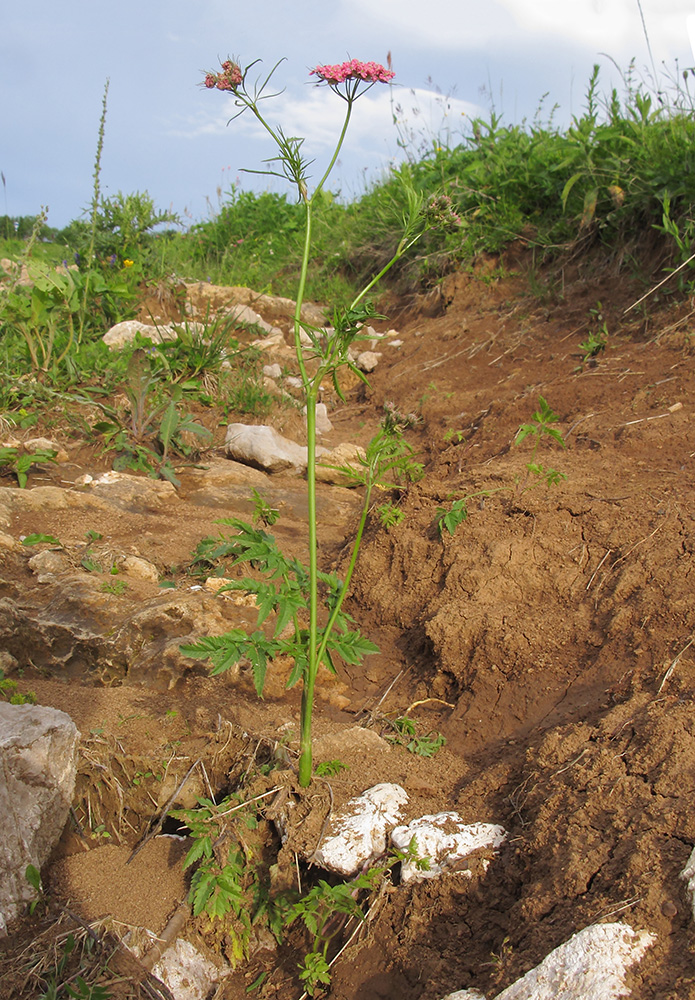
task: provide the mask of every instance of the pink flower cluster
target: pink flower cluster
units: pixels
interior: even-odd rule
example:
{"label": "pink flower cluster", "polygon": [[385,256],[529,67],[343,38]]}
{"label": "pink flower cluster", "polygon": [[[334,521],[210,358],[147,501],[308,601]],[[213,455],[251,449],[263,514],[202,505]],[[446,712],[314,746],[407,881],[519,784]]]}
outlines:
{"label": "pink flower cluster", "polygon": [[238,64],[229,60],[225,60],[221,65],[223,70],[219,73],[207,73],[204,80],[204,86],[209,89],[217,89],[223,91],[235,91],[243,80],[243,75]]}
{"label": "pink flower cluster", "polygon": [[318,66],[310,71],[310,75],[316,75],[320,80],[329,84],[338,84],[348,80],[360,80],[371,83],[382,82],[387,83],[396,75],[391,70],[387,70],[383,65],[373,62],[363,62],[354,59],[337,65],[328,65]]}

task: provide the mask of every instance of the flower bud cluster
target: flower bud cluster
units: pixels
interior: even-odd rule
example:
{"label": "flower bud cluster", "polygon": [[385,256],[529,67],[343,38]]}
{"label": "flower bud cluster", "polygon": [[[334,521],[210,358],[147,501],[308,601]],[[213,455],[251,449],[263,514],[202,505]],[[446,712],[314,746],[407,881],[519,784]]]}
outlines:
{"label": "flower bud cluster", "polygon": [[369,83],[382,82],[387,83],[396,75],[391,70],[387,70],[383,65],[373,62],[363,62],[354,59],[337,65],[325,65],[316,67],[310,71],[310,75],[316,75],[320,81],[330,84],[338,84],[348,80],[361,80]]}
{"label": "flower bud cluster", "polygon": [[441,194],[430,197],[425,208],[425,216],[429,225],[434,226],[447,228],[451,227],[454,228],[460,226],[462,223],[461,217],[455,212],[452,200],[448,195]]}
{"label": "flower bud cluster", "polygon": [[204,86],[208,89],[217,89],[223,91],[235,91],[243,80],[243,74],[238,64],[230,60],[225,60],[221,65],[221,72],[217,73],[207,73],[204,80]]}

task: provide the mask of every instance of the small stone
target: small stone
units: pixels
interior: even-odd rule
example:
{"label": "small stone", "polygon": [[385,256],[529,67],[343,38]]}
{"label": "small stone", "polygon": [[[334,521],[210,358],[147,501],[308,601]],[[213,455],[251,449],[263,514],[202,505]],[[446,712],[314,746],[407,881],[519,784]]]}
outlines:
{"label": "small stone", "polygon": [[159,583],[159,573],[156,567],[150,562],[138,556],[130,555],[123,560],[122,567],[125,573],[135,578],[154,583]]}
{"label": "small stone", "polygon": [[[328,416],[327,408],[325,403],[316,403],[316,430],[317,434],[323,434],[331,432],[333,430],[333,426]],[[306,406],[303,409],[303,414],[306,422]]]}
{"label": "small stone", "polygon": [[263,365],[263,375],[268,378],[273,379],[279,379],[282,375],[282,367],[278,363]]}
{"label": "small stone", "polygon": [[27,439],[24,443],[24,448],[26,452],[46,451],[51,451],[55,452],[55,461],[59,463],[64,463],[69,460],[69,456],[66,450],[57,443],[45,437]]}
{"label": "small stone", "polygon": [[374,371],[378,364],[382,354],[371,351],[361,352],[357,357],[356,362],[357,367],[363,372],[368,373]]}
{"label": "small stone", "polygon": [[36,574],[38,578],[38,582],[42,583],[50,581],[54,576],[66,571],[69,567],[69,561],[67,557],[63,552],[47,549],[37,553],[30,558],[28,564],[32,572]]}
{"label": "small stone", "polygon": [[676,905],[670,900],[665,900],[661,906],[661,911],[664,916],[669,917],[673,917],[677,915],[678,909]]}
{"label": "small stone", "polygon": [[364,464],[362,460],[366,459],[366,453],[361,446],[346,442],[342,442],[334,448],[322,454],[316,468],[316,479],[320,482],[348,487],[360,485],[359,480],[342,469],[364,470]]}

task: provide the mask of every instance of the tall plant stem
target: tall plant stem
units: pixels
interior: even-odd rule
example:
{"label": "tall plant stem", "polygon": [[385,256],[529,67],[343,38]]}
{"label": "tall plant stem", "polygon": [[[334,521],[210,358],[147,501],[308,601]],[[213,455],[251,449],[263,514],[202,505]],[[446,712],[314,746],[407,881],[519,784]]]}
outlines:
{"label": "tall plant stem", "polygon": [[[295,306],[294,323],[295,351],[305,394],[307,430],[307,481],[309,568],[309,641],[306,674],[303,680],[303,687],[300,717],[300,743],[299,782],[301,787],[307,787],[311,782],[313,766],[312,745],[312,722],[315,684],[320,660],[317,654],[318,620],[318,576],[316,508],[316,407],[321,375],[321,370],[312,379],[306,367],[301,339],[302,328],[301,311],[305,293],[312,238],[312,208],[313,200],[329,176],[337,159],[348,128],[353,102],[349,99],[344,123],[336,148],[329,164],[311,198],[307,198],[302,183],[298,184],[300,197],[304,198],[306,215],[303,254]],[[328,629],[321,644],[323,652],[328,635]],[[335,618],[330,623],[331,628]]]}
{"label": "tall plant stem", "polygon": [[108,92],[110,80],[106,78],[102,102],[102,113],[101,113],[95,162],[93,191],[90,220],[90,241],[87,254],[87,269],[79,315],[77,343],[81,343],[84,327],[89,291],[91,271],[93,263],[96,235],[97,220],[100,196],[100,185],[101,163],[104,139]]}

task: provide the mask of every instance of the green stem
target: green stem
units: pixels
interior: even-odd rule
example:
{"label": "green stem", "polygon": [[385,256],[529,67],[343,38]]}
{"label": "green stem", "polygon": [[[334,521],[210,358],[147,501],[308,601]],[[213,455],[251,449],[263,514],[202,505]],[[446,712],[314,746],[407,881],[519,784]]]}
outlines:
{"label": "green stem", "polygon": [[351,303],[350,309],[354,309],[356,306],[365,296],[409,249],[420,239],[422,233],[420,233],[408,241],[402,241],[391,260],[382,269],[365,287]]}
{"label": "green stem", "polygon": [[348,105],[345,119],[338,142],[330,162],[324,174],[316,186],[312,195],[312,200],[322,188],[329,176],[337,160],[345,138],[351,117],[353,102],[354,104],[354,95],[352,98],[348,97],[347,102]]}
{"label": "green stem", "polygon": [[369,483],[367,487],[358,527],[354,541],[350,560],[338,599],[325,627],[322,640],[317,652],[317,661],[321,662],[325,653],[332,629],[339,614],[350,585],[356,562],[370,506],[373,484]]}
{"label": "green stem", "polygon": [[[301,787],[308,787],[311,783],[313,767],[312,742],[312,718],[315,686],[320,658],[317,654],[318,634],[318,574],[316,512],[316,406],[321,374],[321,369],[314,378],[310,377],[305,364],[301,340],[301,310],[305,293],[311,245],[313,199],[323,186],[334,166],[347,131],[353,103],[348,100],[348,109],[336,149],[326,171],[314,191],[311,198],[307,198],[305,193],[299,184],[300,197],[304,197],[306,214],[304,246],[295,306],[294,321],[295,351],[305,393],[307,430],[307,485],[309,544],[309,642],[307,667],[304,679],[300,715],[300,741],[299,782]],[[326,648],[324,636],[322,651]]]}
{"label": "green stem", "polygon": [[309,637],[308,660],[303,686],[300,722],[300,743],[299,782],[301,787],[308,787],[311,782],[313,766],[312,755],[312,716],[315,684],[318,667],[317,650],[318,616],[318,577],[317,554],[315,453],[316,423],[316,387],[306,386],[307,450],[307,485],[309,544]]}

